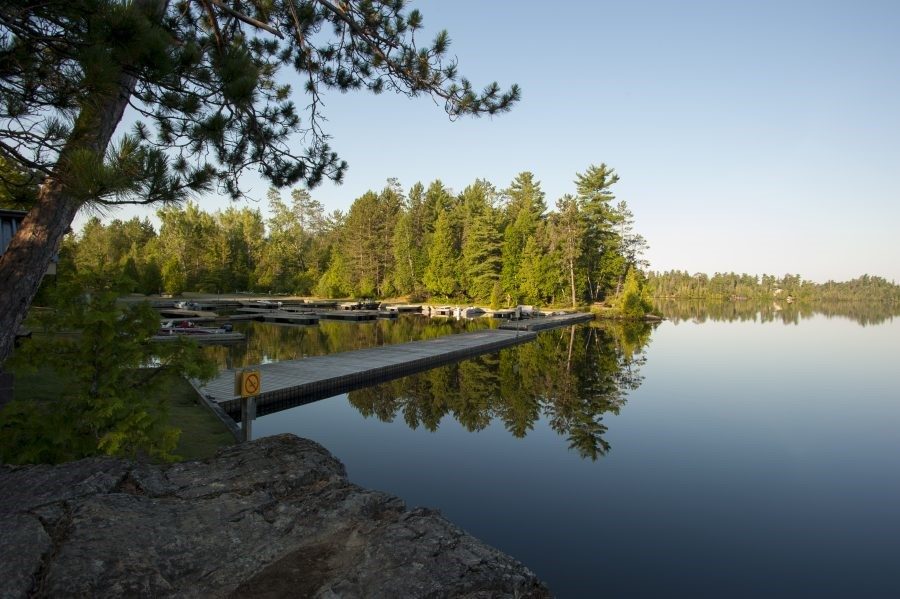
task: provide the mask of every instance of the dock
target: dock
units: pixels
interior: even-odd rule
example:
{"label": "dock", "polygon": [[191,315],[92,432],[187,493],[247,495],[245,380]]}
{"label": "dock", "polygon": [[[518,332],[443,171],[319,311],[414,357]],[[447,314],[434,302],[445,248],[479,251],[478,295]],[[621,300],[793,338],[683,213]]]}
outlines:
{"label": "dock", "polygon": [[379,310],[355,310],[347,309],[345,310],[316,310],[312,311],[321,319],[328,320],[354,321],[355,322],[376,320],[379,316]]}
{"label": "dock", "polygon": [[282,324],[307,325],[313,325],[318,324],[319,316],[315,314],[294,312],[278,311],[259,314],[259,317],[266,322]]}
{"label": "dock", "polygon": [[[449,335],[435,339],[411,342],[252,366],[261,373],[262,390],[256,401],[258,415],[323,398],[429,369],[533,340],[538,333],[527,331],[512,331],[496,329],[486,329],[480,331]],[[228,369],[197,390],[231,414],[240,414],[240,398],[236,396],[234,387],[235,369]]]}
{"label": "dock", "polygon": [[528,331],[537,331],[555,328],[592,320],[594,319],[594,314],[577,312],[579,313],[574,313],[560,314],[551,316],[525,319],[523,320],[510,320],[500,325],[499,329],[505,330]]}
{"label": "dock", "polygon": [[199,344],[229,344],[244,341],[246,337],[243,333],[237,332],[225,332],[221,333],[184,335],[173,334],[169,335],[156,335],[151,337],[151,341],[158,342],[174,342],[181,338],[189,339],[194,341]]}
{"label": "dock", "polygon": [[382,304],[382,310],[386,310],[394,312],[405,313],[419,313],[423,311],[423,305],[419,304]]}
{"label": "dock", "polygon": [[161,317],[168,319],[204,319],[211,320],[216,318],[217,314],[214,312],[202,310],[195,310],[172,308],[164,308],[159,310]]}
{"label": "dock", "polygon": [[249,314],[260,315],[268,313],[280,312],[282,310],[277,307],[266,307],[261,306],[257,307],[245,307],[239,308],[234,311],[235,314]]}

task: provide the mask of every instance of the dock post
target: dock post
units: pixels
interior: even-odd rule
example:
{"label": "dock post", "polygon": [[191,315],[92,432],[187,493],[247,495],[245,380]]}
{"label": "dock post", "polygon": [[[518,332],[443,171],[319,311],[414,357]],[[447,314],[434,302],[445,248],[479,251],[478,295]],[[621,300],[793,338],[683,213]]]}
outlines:
{"label": "dock post", "polygon": [[252,422],[256,416],[256,396],[242,397],[241,406],[241,442],[247,442],[252,440]]}

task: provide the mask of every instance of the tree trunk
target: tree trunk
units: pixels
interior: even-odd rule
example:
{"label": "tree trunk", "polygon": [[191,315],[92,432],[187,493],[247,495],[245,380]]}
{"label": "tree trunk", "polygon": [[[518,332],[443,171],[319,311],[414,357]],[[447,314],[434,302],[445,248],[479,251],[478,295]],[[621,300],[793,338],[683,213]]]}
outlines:
{"label": "tree trunk", "polygon": [[25,317],[53,256],[57,251],[62,238],[69,228],[81,205],[67,184],[67,170],[70,156],[77,151],[87,150],[99,157],[103,157],[112,136],[125,110],[136,83],[135,77],[123,73],[118,76],[118,82],[111,93],[89,97],[75,122],[72,133],[66,143],[53,170],[40,187],[36,205],[29,211],[5,252],[0,258],[0,369],[12,351],[15,333]]}
{"label": "tree trunk", "polygon": [[575,308],[577,307],[576,289],[574,271],[574,260],[570,260],[569,265],[570,283],[571,289],[571,293],[572,307]]}

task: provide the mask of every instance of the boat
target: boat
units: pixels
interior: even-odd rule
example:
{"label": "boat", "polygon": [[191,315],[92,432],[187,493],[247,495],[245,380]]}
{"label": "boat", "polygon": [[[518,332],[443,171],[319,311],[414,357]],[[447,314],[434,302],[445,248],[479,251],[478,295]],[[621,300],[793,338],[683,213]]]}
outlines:
{"label": "boat", "polygon": [[453,307],[449,306],[435,306],[430,308],[429,315],[433,317],[452,317],[454,311]]}
{"label": "boat", "polygon": [[378,310],[380,305],[379,301],[364,299],[355,301],[339,303],[337,307],[341,310]]}
{"label": "boat", "polygon": [[250,302],[252,307],[256,307],[264,309],[277,310],[281,308],[284,302],[279,301],[259,300],[255,300]]}

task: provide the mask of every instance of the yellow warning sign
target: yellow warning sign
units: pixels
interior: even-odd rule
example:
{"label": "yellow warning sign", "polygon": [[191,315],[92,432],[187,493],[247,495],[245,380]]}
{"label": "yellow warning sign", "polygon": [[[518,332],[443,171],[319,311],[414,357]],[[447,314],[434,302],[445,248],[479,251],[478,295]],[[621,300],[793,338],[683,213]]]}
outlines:
{"label": "yellow warning sign", "polygon": [[251,397],[259,395],[261,388],[261,379],[259,370],[244,370],[236,372],[235,381],[235,393],[244,398]]}

